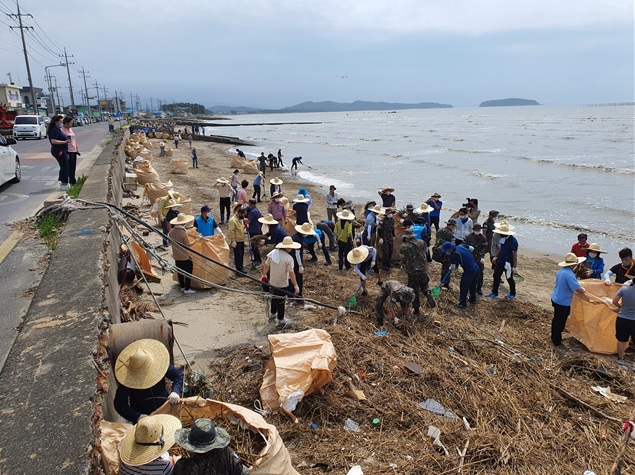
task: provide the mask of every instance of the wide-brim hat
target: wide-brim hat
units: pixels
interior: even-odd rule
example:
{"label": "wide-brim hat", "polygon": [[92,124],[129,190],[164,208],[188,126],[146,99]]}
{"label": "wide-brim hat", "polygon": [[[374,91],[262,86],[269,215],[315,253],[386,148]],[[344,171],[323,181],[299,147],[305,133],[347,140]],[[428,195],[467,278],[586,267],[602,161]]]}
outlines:
{"label": "wide-brim hat", "polygon": [[347,210],[343,210],[343,211],[336,213],[337,218],[341,220],[348,221],[353,221],[355,218],[355,216],[351,211]]}
{"label": "wide-brim hat", "polygon": [[383,214],[385,213],[385,209],[379,205],[376,205],[371,208],[369,208],[370,211],[377,214]]}
{"label": "wide-brim hat", "polygon": [[226,178],[222,177],[221,178],[217,178],[216,181],[219,183],[225,184],[229,184],[230,183]]}
{"label": "wide-brim hat", "polygon": [[307,222],[301,225],[296,225],[295,228],[296,231],[304,235],[315,235],[316,233],[313,228],[311,224]]}
{"label": "wide-brim hat", "polygon": [[499,228],[504,225],[508,225],[507,226],[509,230],[514,230],[515,228],[515,226],[509,224],[506,220],[503,220],[501,221],[493,224],[495,228]]}
{"label": "wide-brim hat", "polygon": [[168,204],[163,207],[168,208],[173,208],[182,206],[183,205],[174,199],[170,199],[168,202]]}
{"label": "wide-brim hat", "polygon": [[308,203],[309,201],[309,199],[304,196],[300,194],[299,193],[293,201],[295,203]]}
{"label": "wide-brim hat", "polygon": [[420,213],[427,213],[431,212],[433,208],[426,203],[422,203],[419,208],[416,209],[415,212]]}
{"label": "wide-brim hat", "polygon": [[231,440],[229,435],[226,430],[215,426],[211,419],[203,418],[196,420],[191,428],[182,428],[177,430],[175,434],[175,440],[177,444],[191,452],[198,453],[205,453],[214,449],[227,447]]}
{"label": "wide-brim hat", "polygon": [[275,192],[271,195],[271,199],[274,199],[280,197],[280,198],[284,196],[285,195],[281,192]]}
{"label": "wide-brim hat", "polygon": [[441,195],[437,193],[434,193],[432,196],[432,197],[437,198],[441,198]]}
{"label": "wide-brim hat", "polygon": [[153,339],[140,339],[128,345],[119,355],[115,364],[115,375],[120,384],[132,389],[146,389],[152,387],[164,377],[169,367],[170,361],[169,353],[164,344],[157,340]]}
{"label": "wide-brim hat", "polygon": [[270,183],[274,185],[279,185],[283,184],[283,182],[280,178],[276,177],[272,179],[270,179]]}
{"label": "wide-brim hat", "polygon": [[389,186],[387,187],[385,187],[381,189],[381,192],[384,193],[388,191],[392,193],[393,191],[394,193],[394,188],[393,188]]}
{"label": "wide-brim hat", "polygon": [[179,199],[181,195],[180,194],[179,192],[171,190],[170,189],[167,193],[171,198],[175,199]]}
{"label": "wide-brim hat", "polygon": [[258,222],[262,224],[273,225],[278,224],[278,221],[274,219],[272,215],[270,214],[266,214],[265,216],[258,218]]}
{"label": "wide-brim hat", "polygon": [[587,252],[587,253],[591,251],[598,253],[605,253],[607,252],[600,249],[600,245],[597,243],[591,243],[588,248],[583,248],[583,250]]}
{"label": "wide-brim hat", "polygon": [[293,240],[290,236],[285,236],[287,237],[284,237],[283,241],[275,246],[278,249],[299,249],[301,248],[301,244],[294,241]]}
{"label": "wide-brim hat", "polygon": [[123,462],[130,466],[138,466],[146,464],[156,459],[171,448],[175,442],[175,432],[182,427],[181,421],[175,416],[164,414],[146,416],[139,420],[136,425],[127,432],[122,441],[120,449],[120,457]]}
{"label": "wide-brim hat", "polygon": [[347,259],[350,263],[355,265],[360,263],[364,261],[368,257],[369,251],[368,247],[364,246],[360,246],[348,252]]}
{"label": "wide-brim hat", "polygon": [[577,256],[573,253],[567,253],[564,261],[558,263],[558,266],[563,267],[569,266],[573,266],[585,261],[588,258],[584,257],[579,257]]}
{"label": "wide-brim hat", "polygon": [[513,227],[506,223],[502,223],[501,225],[495,228],[493,232],[498,234],[507,235],[512,235],[517,234],[512,229],[514,228]]}
{"label": "wide-brim hat", "polygon": [[175,225],[184,225],[194,221],[195,217],[191,215],[188,215],[184,213],[180,213],[178,216],[170,221],[170,224]]}

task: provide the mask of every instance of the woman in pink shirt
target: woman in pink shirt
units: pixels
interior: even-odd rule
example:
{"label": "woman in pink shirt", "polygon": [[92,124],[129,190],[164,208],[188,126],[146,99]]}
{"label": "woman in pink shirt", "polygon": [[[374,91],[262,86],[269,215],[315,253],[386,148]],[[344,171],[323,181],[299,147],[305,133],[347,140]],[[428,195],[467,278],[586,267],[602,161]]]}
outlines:
{"label": "woman in pink shirt", "polygon": [[248,205],[247,189],[249,182],[246,180],[242,180],[240,189],[238,189],[237,194],[236,201],[244,206]]}
{"label": "woman in pink shirt", "polygon": [[75,177],[77,161],[77,157],[81,155],[79,152],[77,144],[76,137],[72,128],[73,118],[68,116],[63,119],[63,125],[61,129],[62,133],[70,137],[70,141],[68,144],[68,183],[72,185],[76,184],[76,177]]}

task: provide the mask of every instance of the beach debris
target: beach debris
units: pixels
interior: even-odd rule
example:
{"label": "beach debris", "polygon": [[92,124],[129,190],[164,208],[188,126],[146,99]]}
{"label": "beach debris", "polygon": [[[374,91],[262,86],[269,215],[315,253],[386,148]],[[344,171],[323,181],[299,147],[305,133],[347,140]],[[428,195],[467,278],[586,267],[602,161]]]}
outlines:
{"label": "beach debris", "polygon": [[360,432],[360,430],[359,426],[355,421],[348,417],[345,421],[344,426],[344,430],[354,432]]}
{"label": "beach debris", "polygon": [[363,475],[363,472],[361,466],[357,465],[355,465],[348,471],[346,475]]}
{"label": "beach debris", "polygon": [[413,362],[410,362],[406,364],[405,363],[404,368],[414,374],[420,374],[424,371],[422,366],[418,364]]}
{"label": "beach debris", "polygon": [[387,331],[379,331],[374,333],[375,336],[383,336],[387,335]]}
{"label": "beach debris", "polygon": [[434,414],[442,416],[449,419],[453,420],[458,418],[452,411],[448,410],[438,402],[433,399],[429,398],[425,401],[420,403],[419,406],[424,409]]}
{"label": "beach debris", "polygon": [[346,397],[359,401],[366,400],[366,397],[363,391],[356,389],[353,384],[351,380],[349,380],[348,382],[349,390],[343,395]]}
{"label": "beach debris", "polygon": [[441,433],[442,433],[440,429],[436,427],[431,425],[428,429],[427,436],[433,438],[433,445],[436,446],[440,447],[444,452],[446,456],[450,455],[448,451],[445,447],[441,442],[440,439]]}
{"label": "beach debris", "polygon": [[614,402],[621,403],[625,402],[628,398],[625,396],[618,395],[614,393],[612,393],[610,387],[592,386],[591,389],[596,392],[597,392],[604,397]]}

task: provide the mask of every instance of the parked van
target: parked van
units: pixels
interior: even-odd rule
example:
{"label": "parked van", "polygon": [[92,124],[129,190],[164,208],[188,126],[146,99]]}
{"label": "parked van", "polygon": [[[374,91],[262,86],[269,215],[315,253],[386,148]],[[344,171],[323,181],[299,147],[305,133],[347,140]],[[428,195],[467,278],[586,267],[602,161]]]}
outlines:
{"label": "parked van", "polygon": [[37,115],[17,115],[14,121],[13,135],[16,139],[33,138],[41,139],[47,136],[47,127],[45,121],[45,117]]}

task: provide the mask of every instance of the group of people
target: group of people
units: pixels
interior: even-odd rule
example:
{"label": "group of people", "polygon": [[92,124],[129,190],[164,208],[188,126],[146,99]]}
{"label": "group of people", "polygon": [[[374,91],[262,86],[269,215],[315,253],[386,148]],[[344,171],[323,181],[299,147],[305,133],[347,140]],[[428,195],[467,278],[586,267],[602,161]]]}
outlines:
{"label": "group of people", "polygon": [[[153,339],[139,339],[127,345],[117,357],[114,371],[118,384],[113,405],[119,415],[134,425],[124,436],[119,445],[120,462],[119,473],[123,475],[137,475],[150,474],[171,475],[198,473],[202,474],[247,475],[250,471],[229,446],[231,439],[226,430],[216,426],[210,418],[202,418],[195,420],[191,428],[183,428],[179,418],[166,414],[151,414],[167,402],[172,405],[180,404],[184,378],[183,370],[171,364],[168,348],[161,342]],[[187,451],[187,456],[171,456],[168,451],[176,444]],[[171,381],[171,390],[166,386],[166,379]]]}
{"label": "group of people", "polygon": [[59,166],[58,179],[60,183],[60,191],[68,191],[72,185],[76,184],[76,177],[77,157],[82,155],[79,151],[76,136],[73,130],[73,117],[69,116],[55,115],[50,122],[47,131],[47,136],[51,145],[51,154],[56,160]]}

